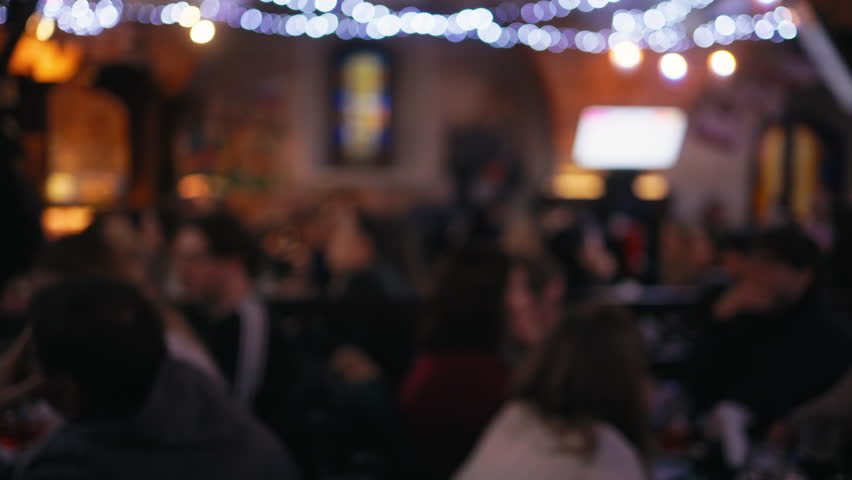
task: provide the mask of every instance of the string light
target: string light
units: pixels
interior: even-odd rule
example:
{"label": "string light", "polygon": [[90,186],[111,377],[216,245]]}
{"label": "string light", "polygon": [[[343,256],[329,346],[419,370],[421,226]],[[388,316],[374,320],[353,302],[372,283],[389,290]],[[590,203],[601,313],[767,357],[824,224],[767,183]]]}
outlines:
{"label": "string light", "polygon": [[791,40],[797,37],[798,33],[798,29],[795,24],[790,21],[785,20],[779,23],[777,30],[779,34],[783,39],[787,40]]}
{"label": "string light", "polygon": [[183,27],[188,28],[192,27],[201,21],[202,17],[200,8],[194,6],[190,6],[182,10],[179,20],[179,24]]}
{"label": "string light", "polygon": [[723,77],[728,77],[734,74],[737,68],[737,61],[734,55],[730,52],[726,50],[719,50],[710,55],[708,59],[708,63],[711,71],[718,76]]}
{"label": "string light", "polygon": [[[484,8],[466,9],[447,15],[429,13],[410,6],[396,13],[383,5],[363,0],[261,0],[301,12],[294,15],[268,13],[256,8],[244,9],[226,0],[192,0],[193,6],[185,1],[158,6],[147,5],[124,7],[121,0],[43,0],[42,16],[56,20],[56,26],[64,31],[80,35],[94,35],[107,28],[111,28],[122,19],[157,25],[178,23],[191,29],[203,20],[225,23],[230,26],[260,33],[287,36],[305,35],[315,38],[336,34],[341,38],[379,39],[401,35],[429,35],[457,42],[467,39],[476,39],[497,48],[509,48],[521,43],[537,51],[561,52],[570,48],[589,53],[610,53],[613,58],[636,56],[635,46],[641,58],[643,48],[662,54],[681,52],[694,46],[709,48],[716,44],[727,45],[743,39],[784,40],[795,38],[798,33],[793,10],[782,6],[761,15],[720,16],[688,32],[683,22],[692,11],[709,7],[716,0],[670,0],[661,2],[647,10],[615,11],[611,29],[578,32],[569,28],[558,28],[552,25],[540,26],[536,23],[563,17],[574,11],[592,11],[620,1],[616,0],[542,0],[521,4],[507,2],[491,10]],[[198,32],[211,31],[210,26],[206,24]],[[611,53],[620,44],[621,53]],[[508,23],[523,18],[526,22]]]}
{"label": "string light", "polygon": [[51,18],[42,17],[39,21],[36,27],[35,32],[35,37],[40,41],[48,41],[52,36],[55,30],[56,24],[55,20]]}
{"label": "string light", "polygon": [[688,65],[684,57],[677,53],[670,53],[661,57],[659,65],[661,73],[670,80],[677,81],[683,79],[688,72]]}
{"label": "string light", "polygon": [[214,38],[216,31],[215,24],[209,20],[205,19],[195,24],[190,31],[190,37],[193,42],[199,44],[205,44],[210,42]]}
{"label": "string light", "polygon": [[631,70],[637,68],[642,61],[643,57],[642,51],[635,43],[629,42],[621,42],[614,46],[610,51],[610,59],[617,68],[624,70]]}

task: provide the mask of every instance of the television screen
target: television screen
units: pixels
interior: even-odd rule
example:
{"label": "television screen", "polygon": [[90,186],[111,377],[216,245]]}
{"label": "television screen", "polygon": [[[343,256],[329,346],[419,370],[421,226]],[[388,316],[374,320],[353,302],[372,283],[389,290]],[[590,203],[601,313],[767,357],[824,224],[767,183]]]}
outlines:
{"label": "television screen", "polygon": [[605,170],[655,170],[672,168],[678,160],[685,137],[687,126],[687,116],[681,109],[670,107],[638,107],[592,106],[583,110],[574,143],[573,154],[576,163],[583,168]]}

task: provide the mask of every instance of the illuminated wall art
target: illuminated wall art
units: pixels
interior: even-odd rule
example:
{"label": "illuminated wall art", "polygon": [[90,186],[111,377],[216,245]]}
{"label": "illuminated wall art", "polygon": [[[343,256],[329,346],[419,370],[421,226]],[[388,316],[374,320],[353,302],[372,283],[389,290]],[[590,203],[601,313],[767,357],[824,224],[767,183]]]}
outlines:
{"label": "illuminated wall art", "polygon": [[333,149],[331,161],[333,165],[351,167],[370,167],[385,166],[391,163],[390,154],[390,146],[392,139],[393,102],[391,61],[386,52],[373,48],[357,48],[344,51],[336,60],[333,91]]}
{"label": "illuminated wall art", "polygon": [[289,129],[282,117],[288,106],[277,85],[251,83],[231,91],[229,95],[220,95],[216,89],[193,98],[180,119],[174,145],[176,191],[181,198],[206,203],[210,201],[222,202],[245,219],[257,218],[270,208],[271,196],[277,183],[288,181],[287,173],[281,170],[283,146],[288,141]]}
{"label": "illuminated wall art", "polygon": [[833,198],[839,190],[840,164],[836,150],[829,137],[816,126],[803,123],[795,123],[788,125],[771,125],[765,130],[758,145],[757,160],[753,184],[753,212],[756,222],[765,223],[793,220],[806,224],[812,220],[826,198]]}
{"label": "illuminated wall art", "polygon": [[100,206],[111,205],[120,199],[128,182],[130,163],[129,128],[129,116],[126,106],[111,94],[102,91],[69,85],[53,88],[48,98],[48,131],[47,135],[48,165],[44,191],[46,200],[53,205],[81,205]]}

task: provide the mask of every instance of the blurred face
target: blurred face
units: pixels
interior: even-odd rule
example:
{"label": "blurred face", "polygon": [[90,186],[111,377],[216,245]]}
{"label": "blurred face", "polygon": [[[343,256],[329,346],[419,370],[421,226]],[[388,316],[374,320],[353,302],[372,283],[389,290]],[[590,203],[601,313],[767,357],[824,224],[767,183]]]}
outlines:
{"label": "blurred face", "polygon": [[147,250],[151,252],[159,252],[163,249],[165,242],[164,235],[160,224],[156,216],[151,212],[145,212],[142,218],[141,227],[141,235]]}
{"label": "blurred face", "polygon": [[722,269],[729,278],[733,280],[740,280],[747,272],[749,258],[741,252],[734,250],[725,250],[720,253],[720,261]]}
{"label": "blurred face", "polygon": [[138,232],[134,229],[127,215],[113,214],[106,219],[103,232],[104,241],[109,244],[117,258],[120,266],[120,273],[128,280],[139,286],[145,286],[148,280],[147,275],[151,252],[147,247],[144,241],[140,242]]}
{"label": "blurred face", "polygon": [[749,280],[767,292],[778,306],[788,305],[797,301],[803,295],[810,285],[813,279],[813,273],[810,269],[801,271],[757,251],[750,259],[748,273]]}
{"label": "blurred face", "polygon": [[689,243],[690,245],[690,252],[694,266],[698,268],[707,268],[711,266],[713,262],[715,253],[713,243],[708,234],[702,230],[695,230],[690,233]]}
{"label": "blurred face", "polygon": [[529,288],[527,272],[523,268],[517,267],[510,272],[506,294],[506,307],[509,314],[509,321],[511,333],[514,339],[524,345],[531,346],[539,344],[555,329],[561,317],[564,289],[561,279],[554,277],[538,295]]}
{"label": "blurred face", "polygon": [[210,254],[207,241],[202,232],[193,227],[184,227],[178,233],[175,239],[173,254],[173,265],[177,276],[187,296],[194,300],[203,300],[212,298],[217,296],[220,289],[223,267],[222,262]]}
{"label": "blurred face", "polygon": [[326,253],[329,265],[333,272],[340,274],[346,274],[360,270],[369,266],[373,260],[373,252],[369,238],[360,230],[353,217],[349,216],[342,219],[337,223],[331,235]]}

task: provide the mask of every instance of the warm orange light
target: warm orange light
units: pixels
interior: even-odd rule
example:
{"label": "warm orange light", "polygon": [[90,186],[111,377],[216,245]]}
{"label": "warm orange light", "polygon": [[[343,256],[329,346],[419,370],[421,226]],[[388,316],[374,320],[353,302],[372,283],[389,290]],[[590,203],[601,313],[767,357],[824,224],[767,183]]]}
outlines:
{"label": "warm orange light", "polygon": [[115,173],[104,171],[105,172],[89,173],[79,182],[79,198],[81,203],[93,205],[107,205],[114,202],[119,194],[119,182]]}
{"label": "warm orange light", "polygon": [[[61,43],[54,41],[41,41],[30,35],[24,35],[16,46],[11,59],[9,68],[11,73],[22,76],[31,76],[36,82],[45,83],[63,83],[71,79],[78,69],[82,59],[82,51],[75,43]],[[42,34],[47,34],[43,30]]]}
{"label": "warm orange light", "polygon": [[192,199],[203,198],[211,196],[212,190],[210,180],[208,176],[203,174],[190,174],[180,179],[177,186],[178,192],[181,198],[188,199]]}
{"label": "warm orange light", "polygon": [[72,174],[63,172],[57,172],[50,175],[47,179],[45,185],[45,197],[50,203],[57,204],[64,204],[71,203],[77,200],[78,194],[78,184],[75,178]]}
{"label": "warm orange light", "polygon": [[42,226],[48,237],[53,238],[78,233],[87,228],[91,223],[94,217],[94,212],[91,207],[83,206],[60,207],[55,206],[46,208],[42,214]]}
{"label": "warm orange light", "polygon": [[592,173],[566,173],[555,176],[553,180],[552,190],[555,195],[563,199],[586,200],[592,200],[597,199],[603,196],[606,190],[604,180],[600,175]]}
{"label": "warm orange light", "polygon": [[650,173],[640,175],[633,181],[633,192],[637,198],[647,201],[657,201],[665,199],[669,193],[669,186],[668,181],[663,175],[654,173]]}

